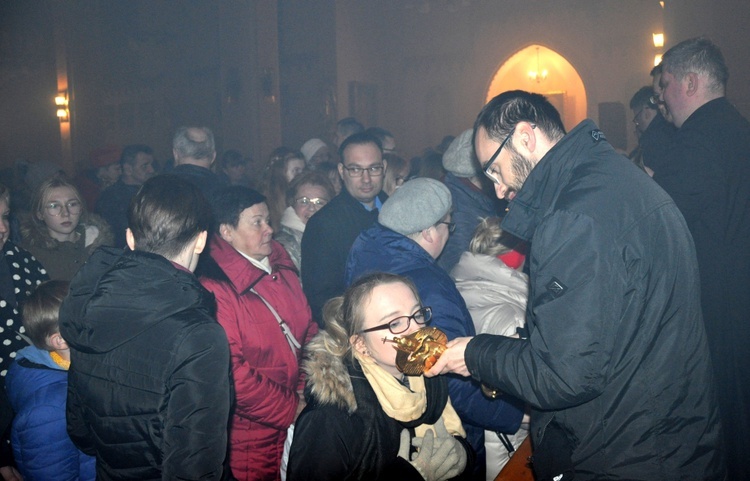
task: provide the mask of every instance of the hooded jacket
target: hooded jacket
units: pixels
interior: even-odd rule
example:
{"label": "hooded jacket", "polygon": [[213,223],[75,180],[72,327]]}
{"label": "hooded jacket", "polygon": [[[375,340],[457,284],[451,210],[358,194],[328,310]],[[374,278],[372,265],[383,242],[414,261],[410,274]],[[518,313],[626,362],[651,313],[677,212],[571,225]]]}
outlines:
{"label": "hooded jacket", "polygon": [[95,458],[86,455],[77,449],[67,434],[65,408],[67,392],[67,372],[53,361],[49,352],[30,345],[19,352],[6,377],[6,389],[13,409],[16,414],[13,423],[11,439],[15,461],[23,478],[31,480],[70,480],[93,481],[95,477]]}
{"label": "hooded jacket", "polygon": [[[326,344],[334,341],[323,331],[307,345],[304,367],[307,376],[306,397],[308,404],[296,422],[287,471],[287,481],[329,481],[377,480],[424,481],[418,471],[406,460],[398,456],[401,431],[407,427],[384,412],[373,389],[358,364],[354,365],[327,351]],[[445,402],[435,404],[433,412],[426,412],[431,424],[442,414]],[[432,388],[427,380],[427,395],[441,393],[445,396],[444,381],[435,382],[442,388]],[[464,473],[470,473],[473,459],[470,449],[461,441],[467,451],[467,466]]]}
{"label": "hooded jacket", "polygon": [[79,239],[74,242],[61,242],[53,238],[46,232],[41,232],[38,226],[28,220],[21,225],[21,232],[23,240],[22,246],[34,255],[39,262],[45,267],[51,279],[70,281],[94,250],[102,245],[111,245],[113,240],[111,231],[108,225],[100,216],[88,213],[75,229]]}
{"label": "hooded jacket", "polygon": [[460,260],[451,273],[457,288],[467,305],[477,332],[482,333],[497,334],[514,337],[518,335],[517,328],[525,326],[526,309],[528,294],[528,277],[523,273],[509,267],[496,257],[468,252],[464,252]]}
{"label": "hooded jacket", "polygon": [[294,422],[304,382],[300,375],[299,359],[302,353],[300,348],[293,352],[274,315],[257,294],[261,295],[277,312],[298,342],[303,346],[317,333],[317,326],[312,320],[310,310],[301,288],[294,265],[286,252],[278,242],[272,240],[272,251],[268,258],[272,273],[259,269],[219,236],[215,235],[210,244],[210,259],[216,263],[214,267],[207,263],[201,273],[201,283],[215,295],[217,303],[217,319],[227,333],[231,354],[236,403],[230,431],[230,463],[234,476],[240,480],[255,479],[273,479],[278,477],[284,444],[289,426]]}
{"label": "hooded jacket", "polygon": [[[445,332],[449,340],[459,337],[475,335],[475,329],[465,303],[451,278],[418,243],[377,223],[359,235],[352,248],[346,268],[346,285],[350,284],[363,275],[374,272],[386,272],[405,276],[413,281],[416,286],[423,305],[432,307],[433,317],[430,325],[438,328]],[[451,376],[448,382],[451,401],[463,424],[467,434],[467,440],[477,454],[477,469],[484,470],[484,429],[514,434],[518,429],[522,418],[522,404],[516,400],[493,400],[486,397],[481,391],[479,383],[465,377]]]}
{"label": "hooded jacket", "polygon": [[584,121],[556,144],[537,164],[510,205],[502,229],[531,242],[528,341],[481,334],[467,344],[465,362],[473,377],[526,400],[535,409],[531,416],[531,433],[535,448],[534,460],[542,459],[548,439],[560,441],[551,456],[558,459],[566,448],[577,480],[602,479],[654,480],[723,479],[723,462],[720,448],[720,429],[707,343],[701,315],[698,269],[692,240],[684,220],[671,198],[634,164],[614,151],[592,121]]}
{"label": "hooded jacket", "polygon": [[124,251],[104,247],[97,250],[72,281],[69,294],[60,308],[60,330],[71,349],[67,410],[68,434],[81,451],[97,457],[97,479],[182,480],[219,480],[223,473],[230,405],[229,348],[224,331],[213,317],[214,299],[190,272],[178,268],[162,256],[138,251]]}

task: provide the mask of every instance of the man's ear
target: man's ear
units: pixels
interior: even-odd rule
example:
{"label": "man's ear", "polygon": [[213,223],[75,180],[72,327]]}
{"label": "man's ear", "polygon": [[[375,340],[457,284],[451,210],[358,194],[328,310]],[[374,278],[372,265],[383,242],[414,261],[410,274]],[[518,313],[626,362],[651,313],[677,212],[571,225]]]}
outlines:
{"label": "man's ear", "polygon": [[203,231],[198,234],[196,243],[194,249],[194,253],[197,255],[201,254],[205,248],[207,241],[207,231]]}
{"label": "man's ear", "polygon": [[344,174],[344,169],[342,161],[337,164],[337,168],[340,176],[343,180]]}
{"label": "man's ear", "polygon": [[532,154],[535,150],[537,141],[535,129],[532,127],[531,123],[523,121],[516,125],[516,129],[520,134],[521,142],[521,146],[527,149]]}
{"label": "man's ear", "polygon": [[129,248],[134,251],[135,249],[135,242],[133,234],[130,228],[126,228],[126,242]]}
{"label": "man's ear", "polygon": [[59,332],[48,335],[46,341],[47,345],[56,351],[68,349],[69,347],[67,343],[63,338]]}
{"label": "man's ear", "polygon": [[425,241],[430,244],[434,242],[434,232],[435,226],[431,226],[426,229],[422,230],[420,234]]}
{"label": "man's ear", "polygon": [[703,79],[696,73],[690,72],[685,75],[683,81],[685,84],[685,92],[687,96],[691,96],[695,95],[698,91],[699,85]]}

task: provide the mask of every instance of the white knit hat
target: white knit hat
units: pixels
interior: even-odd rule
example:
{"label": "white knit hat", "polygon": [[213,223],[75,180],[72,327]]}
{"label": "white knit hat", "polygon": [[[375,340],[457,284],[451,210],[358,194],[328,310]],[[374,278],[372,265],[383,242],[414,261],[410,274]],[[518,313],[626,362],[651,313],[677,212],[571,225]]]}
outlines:
{"label": "white knit hat", "polygon": [[478,176],[480,173],[475,162],[474,158],[472,141],[473,139],[473,129],[468,129],[453,140],[443,155],[442,162],[444,168],[455,176],[464,178]]}
{"label": "white knit hat", "polygon": [[305,158],[305,160],[309,162],[312,157],[322,148],[326,146],[325,142],[317,138],[312,138],[305,142],[300,149]]}

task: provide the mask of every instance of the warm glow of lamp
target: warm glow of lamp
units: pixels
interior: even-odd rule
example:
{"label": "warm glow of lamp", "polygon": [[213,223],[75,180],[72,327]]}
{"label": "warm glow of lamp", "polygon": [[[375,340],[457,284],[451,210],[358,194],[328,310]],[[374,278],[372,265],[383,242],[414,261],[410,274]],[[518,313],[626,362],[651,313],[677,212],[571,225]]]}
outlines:
{"label": "warm glow of lamp", "polygon": [[652,34],[654,47],[660,48],[664,46],[664,34],[662,33],[654,33]]}
{"label": "warm glow of lamp", "polygon": [[547,79],[548,75],[548,70],[544,69],[540,69],[539,48],[538,46],[536,49],[537,56],[536,61],[536,70],[528,70],[528,76],[530,80],[539,83]]}
{"label": "warm glow of lamp", "polygon": [[658,66],[661,62],[662,60],[662,56],[661,54],[657,54],[654,58],[654,66]]}
{"label": "warm glow of lamp", "polygon": [[69,103],[67,92],[63,91],[58,93],[55,97],[54,100],[56,107],[56,115],[60,122],[67,122],[70,120]]}

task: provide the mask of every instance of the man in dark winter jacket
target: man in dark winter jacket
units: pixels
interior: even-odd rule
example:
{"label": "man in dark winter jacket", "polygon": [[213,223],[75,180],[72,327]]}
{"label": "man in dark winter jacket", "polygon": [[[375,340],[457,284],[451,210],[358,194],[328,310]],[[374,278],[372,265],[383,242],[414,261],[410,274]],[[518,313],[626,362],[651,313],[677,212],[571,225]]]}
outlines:
{"label": "man in dark winter jacket", "polygon": [[[379,222],[360,234],[352,247],[346,267],[346,284],[349,285],[364,274],[381,271],[406,276],[414,282],[424,305],[432,308],[433,318],[431,325],[444,331],[449,339],[464,336],[474,336],[475,330],[471,316],[453,280],[436,262],[444,248],[455,225],[451,218],[451,191],[440,181],[429,178],[418,178],[405,183],[384,203],[379,216]],[[484,479],[485,462],[484,429],[507,433],[516,433],[522,420],[523,404],[514,399],[492,400],[482,393],[480,384],[469,379],[452,376],[448,381],[450,399],[466,430],[467,440],[478,455],[473,479]]]}
{"label": "man in dark winter jacket", "polygon": [[230,407],[229,348],[224,329],[215,321],[213,296],[201,286],[192,273],[204,247],[211,218],[210,209],[197,187],[174,176],[166,175],[153,178],[145,183],[131,203],[128,216],[127,242],[131,250],[99,248],[72,281],[70,291],[60,310],[60,332],[71,348],[67,410],[68,432],[74,443],[85,453],[96,456],[97,480],[215,480],[222,479],[227,443],[227,428]]}
{"label": "man in dark winter jacket", "polygon": [[664,54],[661,80],[661,100],[665,102],[678,129],[671,146],[666,169],[656,170],[654,178],[671,196],[684,216],[694,240],[700,272],[701,300],[706,330],[716,376],[730,479],[750,479],[750,373],[750,297],[746,291],[750,281],[750,124],[725,97],[728,70],[719,48],[706,39],[698,38],[681,42]]}
{"label": "man in dark winter jacket", "polygon": [[377,220],[379,210],[387,196],[382,190],[387,163],[382,157],[382,148],[378,139],[367,132],[359,132],[348,137],[341,145],[339,153],[341,158],[338,168],[344,187],[341,192],[308,221],[301,243],[301,275],[304,292],[309,302],[313,317],[322,326],[322,308],[329,299],[344,294],[344,269],[349,251],[356,237]]}
{"label": "man in dark winter jacket", "polygon": [[486,174],[495,182],[497,195],[511,200],[502,229],[530,242],[530,291],[527,316],[529,339],[517,339],[486,335],[454,340],[428,375],[449,372],[467,375],[527,401],[532,407],[531,430],[537,479],[565,479],[693,480],[724,479],[724,461],[720,446],[721,432],[707,341],[701,315],[698,271],[692,239],[682,216],[670,197],[627,159],[616,153],[593,122],[587,119],[566,135],[558,112],[543,96],[515,90],[499,95],[484,107],[475,124],[475,149]]}

